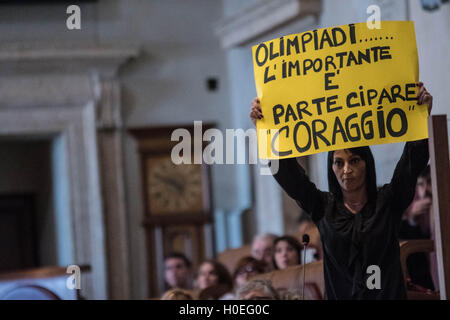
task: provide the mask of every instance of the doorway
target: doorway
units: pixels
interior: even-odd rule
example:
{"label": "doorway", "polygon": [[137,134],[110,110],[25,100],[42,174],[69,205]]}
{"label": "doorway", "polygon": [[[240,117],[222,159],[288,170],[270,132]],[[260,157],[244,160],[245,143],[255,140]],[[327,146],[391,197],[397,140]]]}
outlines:
{"label": "doorway", "polygon": [[19,270],[37,267],[39,266],[39,248],[37,239],[35,194],[17,194],[15,195],[0,195],[0,272],[6,272],[15,270]]}

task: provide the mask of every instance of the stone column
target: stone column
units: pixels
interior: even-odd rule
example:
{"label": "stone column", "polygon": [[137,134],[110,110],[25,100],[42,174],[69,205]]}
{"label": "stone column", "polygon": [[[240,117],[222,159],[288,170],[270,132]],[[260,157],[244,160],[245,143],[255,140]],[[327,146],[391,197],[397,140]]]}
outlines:
{"label": "stone column", "polygon": [[109,299],[128,299],[130,295],[128,241],[126,211],[126,202],[123,153],[123,129],[120,108],[120,87],[118,79],[110,78],[100,80],[101,94],[97,110],[97,124],[100,171],[102,186],[102,195],[104,206],[104,217],[108,273],[107,278]]}

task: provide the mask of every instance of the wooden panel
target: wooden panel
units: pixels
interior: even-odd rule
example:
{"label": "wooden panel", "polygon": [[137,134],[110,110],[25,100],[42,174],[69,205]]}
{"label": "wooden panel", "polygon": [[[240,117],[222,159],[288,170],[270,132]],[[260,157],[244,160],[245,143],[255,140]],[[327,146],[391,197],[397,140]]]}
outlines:
{"label": "wooden panel", "polygon": [[202,225],[181,225],[177,226],[172,226],[163,228],[164,246],[164,250],[166,254],[173,251],[183,252],[192,261],[194,268],[205,259],[204,248],[204,241],[206,240],[204,237]]}
{"label": "wooden panel", "polygon": [[435,235],[436,250],[439,280],[439,288],[441,299],[448,299],[450,294],[450,176],[449,149],[447,127],[447,120],[445,115],[434,115],[429,118],[429,139],[430,161],[433,198],[433,211]]}
{"label": "wooden panel", "polygon": [[0,195],[0,272],[36,267],[38,266],[38,240],[36,234],[36,222],[34,197],[31,195]]}
{"label": "wooden panel", "polygon": [[149,297],[152,298],[160,296],[160,290],[157,279],[158,279],[158,270],[161,269],[157,262],[156,257],[155,232],[155,228],[147,227],[145,233],[146,237],[147,257],[147,263],[148,283]]}
{"label": "wooden panel", "polygon": [[173,214],[169,215],[157,215],[148,217],[144,219],[143,224],[144,227],[150,227],[155,225],[164,226],[168,225],[191,224],[197,224],[212,223],[213,220],[211,215],[208,213],[188,212],[190,213],[183,213],[183,216]]}

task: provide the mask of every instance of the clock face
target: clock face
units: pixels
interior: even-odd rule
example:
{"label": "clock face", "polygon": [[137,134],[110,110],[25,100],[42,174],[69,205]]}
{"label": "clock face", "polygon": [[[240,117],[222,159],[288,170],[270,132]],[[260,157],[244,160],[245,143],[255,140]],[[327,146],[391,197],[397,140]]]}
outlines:
{"label": "clock face", "polygon": [[150,210],[151,214],[164,214],[188,212],[200,212],[204,210],[203,180],[203,169],[201,165],[195,164],[186,164],[176,165],[172,162],[170,157],[165,156],[163,157],[156,157],[148,158],[146,162],[147,168],[148,207]]}

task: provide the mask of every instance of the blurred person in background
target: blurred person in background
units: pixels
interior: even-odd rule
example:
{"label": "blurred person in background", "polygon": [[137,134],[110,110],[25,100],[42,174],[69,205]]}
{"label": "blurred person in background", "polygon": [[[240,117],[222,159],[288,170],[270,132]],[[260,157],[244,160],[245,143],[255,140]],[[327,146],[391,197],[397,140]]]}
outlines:
{"label": "blurred person in background", "polygon": [[275,250],[273,257],[273,262],[276,269],[284,269],[288,267],[301,264],[301,258],[302,246],[296,238],[292,236],[285,235],[280,237],[276,238],[274,242]]}
{"label": "blurred person in background", "polygon": [[[420,174],[417,180],[414,198],[410,205],[403,214],[402,221],[400,226],[399,237],[401,240],[424,239],[430,239],[431,235],[430,220],[432,216],[431,208],[432,204],[432,193],[430,171],[430,166],[427,166]],[[411,254],[407,260],[407,267],[409,272],[411,284],[417,285],[434,291],[435,287],[430,270],[430,262],[429,257],[424,253],[420,252]]]}
{"label": "blurred person in background", "polygon": [[193,286],[193,279],[192,268],[190,260],[183,254],[178,252],[173,252],[166,256],[164,261],[165,265],[165,280],[167,289],[176,288],[186,289],[190,290]]}
{"label": "blurred person in background", "polygon": [[272,257],[274,252],[274,241],[278,236],[269,233],[261,235],[256,235],[254,238],[252,243],[251,254],[254,258],[263,262],[266,264],[266,272],[269,272],[275,269],[274,268]]}
{"label": "blurred person in background", "polygon": [[274,289],[270,280],[264,280],[251,280],[242,286],[237,290],[237,296],[236,296],[238,300],[279,300],[279,296],[278,292]]}
{"label": "blurred person in background", "polygon": [[265,263],[250,256],[247,256],[240,259],[237,264],[234,272],[233,273],[233,277],[234,291],[230,293],[223,296],[220,300],[231,300],[237,298],[236,293],[241,287],[247,283],[252,276],[254,276],[265,273],[266,267],[267,267]]}
{"label": "blurred person in background", "polygon": [[206,260],[200,265],[197,277],[195,282],[197,289],[201,290],[199,294],[199,299],[204,300],[213,300],[220,299],[224,295],[232,291],[233,289],[233,283],[232,278],[225,266],[218,262],[214,260]]}
{"label": "blurred person in background", "polygon": [[189,291],[182,289],[178,288],[174,288],[169,290],[164,293],[160,300],[194,300],[193,297]]}

